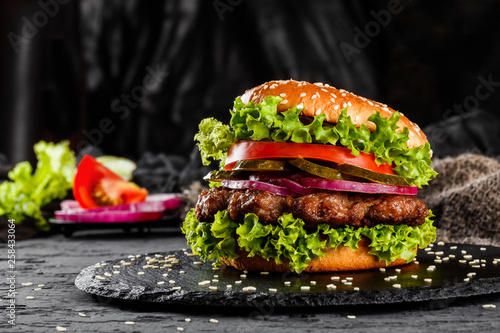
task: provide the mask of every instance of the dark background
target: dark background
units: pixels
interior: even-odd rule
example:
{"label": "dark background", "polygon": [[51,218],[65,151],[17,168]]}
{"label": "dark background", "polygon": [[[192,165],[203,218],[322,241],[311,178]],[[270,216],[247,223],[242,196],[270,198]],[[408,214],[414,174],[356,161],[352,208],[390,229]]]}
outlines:
{"label": "dark background", "polygon": [[[489,96],[479,99],[475,97],[482,78],[500,84],[500,2],[491,0],[417,1],[348,1],[222,0],[218,1],[174,0],[152,1],[47,0],[41,1],[0,1],[0,159],[7,164],[34,159],[32,145],[42,139],[53,141],[68,139],[77,152],[91,143],[106,153],[138,159],[146,152],[189,157],[194,147],[193,137],[202,118],[213,116],[227,121],[234,98],[249,88],[271,79],[293,79],[327,83],[385,103],[402,112],[425,130],[438,157],[475,149],[487,155],[500,155],[500,140],[498,114],[500,87],[494,85],[479,91]],[[453,105],[463,105],[473,103],[459,113]],[[346,57],[346,44],[352,52]]]}

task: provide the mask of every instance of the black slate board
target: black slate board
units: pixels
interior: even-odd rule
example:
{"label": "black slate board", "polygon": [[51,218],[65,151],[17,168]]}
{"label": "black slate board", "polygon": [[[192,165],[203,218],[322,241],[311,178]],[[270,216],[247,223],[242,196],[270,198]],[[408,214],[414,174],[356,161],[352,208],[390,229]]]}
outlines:
{"label": "black slate board", "polygon": [[[287,307],[383,304],[449,299],[487,294],[500,292],[500,247],[454,244],[435,244],[430,248],[418,250],[418,262],[394,268],[387,268],[385,272],[377,270],[354,272],[311,274],[277,273],[263,274],[256,272],[245,273],[228,267],[213,268],[211,261],[199,264],[199,258],[184,251],[162,252],[130,256],[126,258],[106,261],[83,269],[76,279],[75,284],[81,290],[93,295],[123,300],[145,302],[156,302],[169,305],[215,306],[230,307],[264,306]],[[163,262],[169,256],[175,256],[179,263],[167,263]],[[330,284],[335,284],[336,290],[330,290],[326,287]],[[147,257],[159,261],[148,264]],[[206,285],[198,285],[202,281],[211,281]],[[302,290],[302,286],[309,286],[310,290]],[[255,292],[246,288],[255,286]]]}

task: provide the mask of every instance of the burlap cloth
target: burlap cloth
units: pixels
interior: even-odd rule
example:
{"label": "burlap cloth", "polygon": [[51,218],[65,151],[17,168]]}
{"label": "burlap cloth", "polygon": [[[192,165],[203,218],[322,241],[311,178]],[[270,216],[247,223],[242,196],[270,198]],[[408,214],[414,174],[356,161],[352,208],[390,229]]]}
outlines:
{"label": "burlap cloth", "polygon": [[436,216],[435,221],[439,241],[491,245],[500,245],[500,160],[476,154],[464,154],[457,156],[434,160],[432,166],[440,174],[431,181],[430,185],[419,191],[418,197],[425,201]]}

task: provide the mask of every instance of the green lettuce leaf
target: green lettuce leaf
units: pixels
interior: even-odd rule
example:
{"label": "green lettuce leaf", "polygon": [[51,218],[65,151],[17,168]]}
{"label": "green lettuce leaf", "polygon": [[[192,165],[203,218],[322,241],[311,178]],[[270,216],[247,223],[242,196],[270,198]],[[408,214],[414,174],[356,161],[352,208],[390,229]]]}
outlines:
{"label": "green lettuce leaf", "polygon": [[363,236],[371,240],[369,254],[377,256],[378,260],[388,263],[400,258],[410,262],[415,256],[414,250],[417,246],[423,248],[435,241],[436,235],[432,220],[433,215],[431,210],[423,225],[417,226],[397,225],[377,225],[373,227],[367,227],[355,228],[347,226],[338,228],[333,228],[326,224],[320,224],[314,229],[305,229],[303,221],[289,213],[283,214],[278,220],[277,225],[262,224],[258,221],[258,217],[253,213],[246,214],[243,224],[239,224],[231,220],[227,211],[218,212],[213,223],[201,222],[196,219],[195,213],[192,209],[188,214],[181,229],[186,236],[187,243],[195,254],[199,255],[202,260],[216,260],[217,265],[221,263],[221,257],[237,258],[235,236],[239,247],[249,252],[250,257],[258,255],[268,260],[272,258],[279,263],[288,262],[291,270],[300,273],[307,267],[308,262],[325,254],[322,249],[336,248],[340,246],[347,246],[353,249],[358,249],[357,245]]}
{"label": "green lettuce leaf", "polygon": [[68,141],[63,141],[57,144],[41,141],[34,145],[34,149],[38,162],[34,173],[31,166],[28,162],[20,162],[7,174],[10,181],[6,181],[0,184],[0,215],[4,215],[9,219],[14,219],[16,223],[22,222],[25,218],[30,217],[35,220],[35,226],[41,230],[48,230],[48,223],[42,215],[40,208],[54,200],[59,199],[64,199],[69,191],[72,187],[73,176],[76,168],[76,160],[73,152],[70,150]]}
{"label": "green lettuce leaf", "polygon": [[209,158],[220,160],[222,168],[230,145],[238,140],[269,140],[285,142],[328,144],[342,146],[350,149],[352,154],[356,156],[361,152],[374,154],[378,164],[384,163],[395,164],[394,170],[410,184],[418,186],[427,185],[429,180],[438,174],[431,168],[430,146],[427,142],[424,146],[409,149],[405,146],[409,136],[409,132],[407,128],[399,133],[395,132],[398,128],[397,123],[401,117],[397,111],[389,118],[382,117],[378,111],[373,113],[368,119],[376,124],[376,130],[372,133],[364,124],[358,127],[353,122],[347,114],[347,108],[343,109],[336,125],[325,123],[325,115],[322,113],[306,123],[301,120],[300,113],[303,109],[301,104],[277,114],[277,106],[283,100],[279,97],[269,96],[260,104],[250,102],[244,105],[238,97],[234,103],[234,107],[231,113],[230,127],[212,118],[205,119],[199,124],[200,132],[195,136],[204,164],[210,164]]}

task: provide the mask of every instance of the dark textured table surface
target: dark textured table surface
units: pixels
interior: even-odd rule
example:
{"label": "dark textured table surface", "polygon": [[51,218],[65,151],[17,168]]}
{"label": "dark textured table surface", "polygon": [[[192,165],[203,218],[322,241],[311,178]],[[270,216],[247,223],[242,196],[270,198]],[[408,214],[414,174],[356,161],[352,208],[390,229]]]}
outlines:
{"label": "dark textured table surface", "polygon": [[92,296],[76,288],[74,283],[76,277],[83,268],[107,260],[121,258],[137,254],[178,250],[186,247],[184,238],[177,232],[166,230],[157,230],[150,235],[128,234],[112,230],[95,232],[79,232],[69,239],[60,235],[16,242],[16,286],[18,293],[16,297],[16,315],[15,326],[8,325],[5,308],[9,305],[6,295],[9,288],[6,272],[7,246],[3,243],[2,267],[3,275],[0,293],[2,313],[0,327],[0,332],[57,332],[56,326],[65,327],[68,332],[177,332],[182,328],[184,332],[223,331],[229,332],[336,331],[385,332],[500,332],[500,293],[474,297],[389,305],[342,306],[316,308],[284,309],[254,306],[245,308],[190,307],[150,305],[141,303],[119,301]]}

